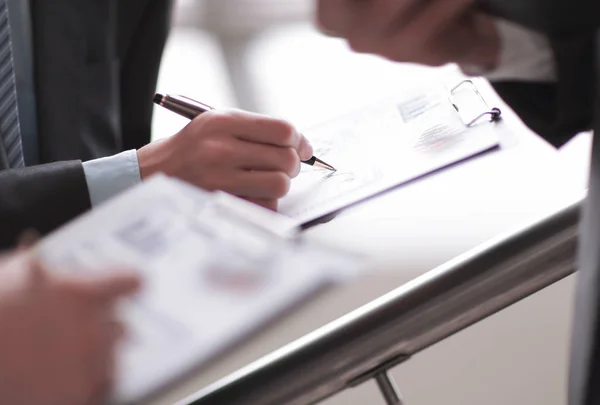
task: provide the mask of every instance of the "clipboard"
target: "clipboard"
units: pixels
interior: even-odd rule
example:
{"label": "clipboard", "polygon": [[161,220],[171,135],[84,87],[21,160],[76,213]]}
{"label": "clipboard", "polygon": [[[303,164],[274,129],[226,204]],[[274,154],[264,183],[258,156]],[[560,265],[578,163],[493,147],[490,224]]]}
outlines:
{"label": "clipboard", "polygon": [[[461,81],[449,90],[449,98],[454,108],[461,117],[462,120],[467,127],[472,127],[481,123],[487,120],[489,122],[497,122],[501,120],[502,113],[499,107],[490,107],[489,105],[483,96],[479,91],[472,79],[466,79]],[[474,113],[471,117],[467,114],[463,114],[463,103],[458,99],[460,93],[466,93],[467,97],[471,98],[480,105],[474,109]]]}
{"label": "clipboard", "polygon": [[468,79],[457,83],[450,88],[446,87],[427,88],[378,103],[330,121],[304,132],[314,146],[316,154],[331,162],[339,171],[335,173],[326,173],[310,167],[302,168],[299,176],[292,180],[290,193],[279,202],[279,212],[291,218],[303,229],[331,220],[343,210],[361,203],[398,187],[412,182],[474,157],[498,148],[500,144],[500,132],[494,124],[501,121],[502,114],[500,109],[489,105],[478,89],[474,80]]}

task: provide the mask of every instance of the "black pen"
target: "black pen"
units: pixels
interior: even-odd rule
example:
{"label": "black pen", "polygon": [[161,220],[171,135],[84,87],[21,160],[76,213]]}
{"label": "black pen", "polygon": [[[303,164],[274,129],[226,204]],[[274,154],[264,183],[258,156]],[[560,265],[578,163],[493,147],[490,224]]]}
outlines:
{"label": "black pen", "polygon": [[[171,111],[191,120],[203,113],[214,109],[207,105],[187,97],[179,95],[164,95],[157,93],[154,97],[153,102]],[[300,162],[308,165],[321,168],[332,171],[337,171],[334,167],[314,156],[308,160]]]}

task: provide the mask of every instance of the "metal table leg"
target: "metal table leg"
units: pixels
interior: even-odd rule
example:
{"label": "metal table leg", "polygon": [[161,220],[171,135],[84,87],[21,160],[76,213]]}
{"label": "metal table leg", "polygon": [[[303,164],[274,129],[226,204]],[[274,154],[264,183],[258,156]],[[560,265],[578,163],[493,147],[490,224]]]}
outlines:
{"label": "metal table leg", "polygon": [[375,379],[382,394],[385,400],[387,405],[404,405],[404,403],[395,382],[392,377],[390,377],[387,371],[383,371],[385,372],[380,373],[375,376]]}

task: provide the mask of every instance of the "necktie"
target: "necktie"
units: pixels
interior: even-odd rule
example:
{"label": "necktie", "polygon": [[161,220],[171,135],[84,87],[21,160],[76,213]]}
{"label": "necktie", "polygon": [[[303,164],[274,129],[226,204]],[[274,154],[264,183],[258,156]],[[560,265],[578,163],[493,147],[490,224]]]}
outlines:
{"label": "necktie", "polygon": [[11,168],[24,167],[24,162],[18,113],[14,66],[13,60],[12,46],[7,3],[6,0],[0,0],[0,137],[4,145],[8,159],[9,164]]}

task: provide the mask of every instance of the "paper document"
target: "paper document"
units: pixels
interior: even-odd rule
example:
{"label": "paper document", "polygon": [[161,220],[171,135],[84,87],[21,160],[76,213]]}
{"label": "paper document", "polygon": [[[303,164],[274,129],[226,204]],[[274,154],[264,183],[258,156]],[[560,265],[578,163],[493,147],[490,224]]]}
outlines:
{"label": "paper document", "polygon": [[493,125],[486,123],[468,129],[452,104],[447,91],[428,91],[380,103],[326,123],[304,132],[314,146],[314,155],[333,165],[339,171],[332,173],[316,168],[303,166],[298,177],[293,180],[289,194],[280,201],[279,211],[292,218],[299,224],[309,222],[339,210],[396,186],[498,146],[498,137]]}
{"label": "paper document", "polygon": [[205,192],[172,179],[157,177],[110,201],[43,240],[37,248],[42,258],[54,270],[101,271],[110,265],[139,269],[143,276],[143,290],[135,299],[125,302],[121,314],[130,331],[127,340],[119,352],[117,383],[113,400],[115,404],[135,404],[151,396],[161,388],[235,344],[278,314],[323,287],[351,275],[359,267],[355,256],[307,243],[295,237],[295,227],[289,219],[225,194]]}

